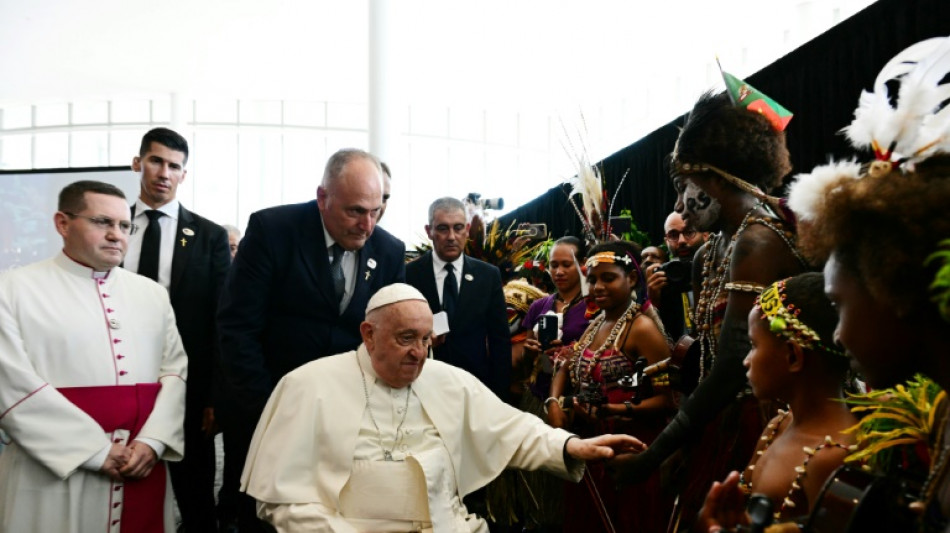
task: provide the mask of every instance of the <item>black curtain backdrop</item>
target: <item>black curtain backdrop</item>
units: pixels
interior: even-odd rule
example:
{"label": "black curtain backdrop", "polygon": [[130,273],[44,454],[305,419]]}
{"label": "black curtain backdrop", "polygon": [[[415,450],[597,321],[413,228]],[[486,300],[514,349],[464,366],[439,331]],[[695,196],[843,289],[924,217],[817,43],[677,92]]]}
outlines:
{"label": "black curtain backdrop", "polygon": [[[795,114],[786,131],[793,167],[790,177],[799,172],[806,172],[832,158],[856,156],[869,160],[871,154],[855,154],[838,131],[851,122],[861,90],[871,88],[876,75],[887,61],[910,45],[928,38],[950,35],[950,0],[880,0],[746,79],[752,85],[773,98]],[[680,116],[637,142],[603,160],[601,164],[608,191],[612,194],[625,171],[630,170],[618,197],[614,216],[623,208],[629,208],[641,230],[649,234],[652,242],[659,243],[662,238],[664,220],[673,207],[675,196],[668,175],[666,159],[673,147],[684,116]],[[581,234],[581,223],[566,199],[571,186],[562,184],[502,217],[502,228],[513,222],[546,222],[551,237]]]}

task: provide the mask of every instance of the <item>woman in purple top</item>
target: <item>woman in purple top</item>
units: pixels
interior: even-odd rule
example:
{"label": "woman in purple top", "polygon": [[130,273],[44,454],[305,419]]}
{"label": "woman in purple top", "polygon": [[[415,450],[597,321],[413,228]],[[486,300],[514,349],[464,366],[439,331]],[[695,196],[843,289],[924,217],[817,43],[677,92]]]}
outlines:
{"label": "woman in purple top", "polygon": [[[538,413],[543,417],[543,401],[548,395],[552,377],[552,359],[561,347],[568,345],[577,340],[588,326],[586,298],[582,286],[582,276],[580,266],[585,260],[583,246],[579,238],[568,236],[557,240],[551,250],[548,265],[549,273],[557,290],[554,294],[537,300],[531,305],[522,324],[527,329],[527,338],[524,346],[525,358],[534,360],[534,370],[529,388],[534,397],[531,401],[539,403],[538,407],[526,410]],[[553,312],[562,315],[559,340],[554,340],[543,352],[534,329],[541,315]]]}
{"label": "woman in purple top", "polygon": [[[554,294],[537,300],[530,306],[523,322],[528,334],[524,344],[524,360],[534,367],[528,383],[528,393],[523,394],[519,408],[535,414],[547,422],[543,401],[548,396],[553,372],[552,360],[560,349],[576,341],[586,329],[589,323],[586,317],[587,303],[582,285],[582,276],[580,266],[585,260],[583,244],[579,238],[568,236],[557,240],[551,250],[548,265],[548,271],[557,290]],[[526,526],[534,526],[533,531],[560,531],[563,520],[563,481],[551,475],[540,472],[525,472],[525,478],[531,489],[533,500],[537,500],[538,507],[526,506],[523,518]],[[554,341],[543,351],[534,328],[540,317],[550,311],[562,314],[560,338]]]}

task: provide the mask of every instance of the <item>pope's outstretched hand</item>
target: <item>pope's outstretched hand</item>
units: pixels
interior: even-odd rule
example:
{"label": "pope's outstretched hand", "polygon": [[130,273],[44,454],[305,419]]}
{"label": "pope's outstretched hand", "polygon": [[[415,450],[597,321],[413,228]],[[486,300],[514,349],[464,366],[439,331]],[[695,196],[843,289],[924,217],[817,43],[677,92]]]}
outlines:
{"label": "pope's outstretched hand", "polygon": [[646,445],[639,440],[629,435],[618,435],[607,434],[587,439],[571,438],[566,443],[566,453],[576,459],[585,461],[610,459],[617,454],[628,453],[637,453],[646,449]]}

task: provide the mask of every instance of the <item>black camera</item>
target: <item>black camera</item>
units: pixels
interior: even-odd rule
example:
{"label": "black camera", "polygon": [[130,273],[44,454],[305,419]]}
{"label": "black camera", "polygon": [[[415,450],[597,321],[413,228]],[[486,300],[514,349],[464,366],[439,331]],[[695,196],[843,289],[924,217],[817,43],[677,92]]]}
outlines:
{"label": "black camera", "polygon": [[660,265],[656,270],[666,273],[667,283],[666,288],[681,293],[690,291],[692,288],[691,284],[692,272],[692,261],[670,261]]}
{"label": "black camera", "polygon": [[576,398],[577,403],[588,406],[599,407],[607,404],[607,397],[597,388],[592,389],[585,389],[572,396],[569,395],[564,397],[563,404],[565,409],[571,408]]}

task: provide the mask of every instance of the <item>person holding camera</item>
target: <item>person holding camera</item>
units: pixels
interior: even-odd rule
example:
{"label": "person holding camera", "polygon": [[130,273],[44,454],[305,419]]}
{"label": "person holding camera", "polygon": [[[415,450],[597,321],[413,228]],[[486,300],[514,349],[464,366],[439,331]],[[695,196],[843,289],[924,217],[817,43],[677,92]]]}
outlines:
{"label": "person holding camera", "polygon": [[692,330],[690,315],[694,301],[691,283],[692,273],[692,259],[698,249],[705,241],[706,234],[698,231],[687,225],[680,214],[674,211],[667,218],[664,224],[664,238],[672,259],[668,262],[644,268],[647,281],[648,296],[657,308],[668,335],[674,341]]}
{"label": "person holding camera", "polygon": [[[586,262],[590,294],[602,312],[594,319],[572,348],[570,359],[558,369],[545,404],[550,425],[568,429],[583,437],[613,433],[634,435],[646,444],[662,430],[675,408],[668,390],[633,405],[634,391],[621,387],[622,379],[633,375],[635,362],[643,357],[649,365],[669,358],[670,352],[656,315],[647,302],[641,305],[633,294],[641,278],[633,247],[629,242],[615,241],[593,246]],[[646,483],[618,490],[606,474],[603,464],[590,464],[589,478],[584,486],[567,486],[564,531],[662,531],[672,507],[672,498],[660,490],[660,477],[657,473]],[[574,396],[562,396],[569,381],[573,387]]]}
{"label": "person holding camera", "polygon": [[[548,395],[558,354],[571,351],[567,347],[579,338],[588,326],[586,292],[582,286],[581,265],[585,258],[584,244],[578,237],[566,236],[555,241],[548,258],[548,272],[556,289],[555,293],[535,300],[528,309],[522,324],[528,333],[524,344],[522,367],[530,370],[530,376],[527,381],[527,391],[521,396],[520,409],[534,414],[543,420],[547,420],[543,401]],[[540,530],[560,531],[564,516],[564,481],[545,472],[524,472],[524,477],[538,506],[525,511],[525,521],[535,523]]]}

